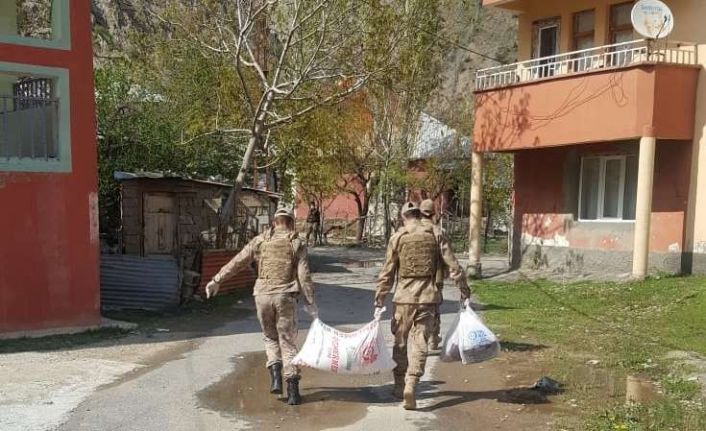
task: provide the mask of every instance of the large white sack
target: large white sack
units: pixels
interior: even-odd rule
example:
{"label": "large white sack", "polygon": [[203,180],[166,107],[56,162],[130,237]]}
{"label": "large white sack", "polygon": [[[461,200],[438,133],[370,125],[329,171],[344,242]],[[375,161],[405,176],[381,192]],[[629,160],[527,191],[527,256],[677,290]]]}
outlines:
{"label": "large white sack", "polygon": [[392,370],[395,365],[380,329],[379,320],[374,320],[358,330],[351,332],[342,332],[325,324],[317,318],[313,321],[303,347],[293,360],[293,364],[300,366],[305,366],[338,374],[362,374],[369,375]]}
{"label": "large white sack", "polygon": [[444,341],[441,357],[442,361],[462,361],[463,364],[468,364],[482,362],[494,358],[499,354],[500,346],[498,339],[483,323],[479,317],[467,303],[464,309],[460,310],[455,320]]}

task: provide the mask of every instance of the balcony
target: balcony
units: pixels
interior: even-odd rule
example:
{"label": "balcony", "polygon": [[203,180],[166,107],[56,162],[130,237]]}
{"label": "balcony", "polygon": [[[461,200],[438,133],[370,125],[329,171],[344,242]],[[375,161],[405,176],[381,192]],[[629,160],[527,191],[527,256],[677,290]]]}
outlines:
{"label": "balcony", "polygon": [[699,66],[696,46],[692,44],[669,42],[651,43],[639,40],[541,58],[480,70],[476,74],[476,110],[474,130],[475,149],[482,151],[499,151],[574,144],[578,143],[626,140],[640,137],[645,126],[655,127],[660,139],[691,139],[693,134],[695,97]]}
{"label": "balcony", "polygon": [[652,44],[645,40],[639,40],[583,50],[479,70],[476,74],[475,83],[476,91],[486,90],[545,79],[609,69],[617,69],[645,63],[658,63],[688,65],[695,65],[699,63],[695,44],[667,43]]}

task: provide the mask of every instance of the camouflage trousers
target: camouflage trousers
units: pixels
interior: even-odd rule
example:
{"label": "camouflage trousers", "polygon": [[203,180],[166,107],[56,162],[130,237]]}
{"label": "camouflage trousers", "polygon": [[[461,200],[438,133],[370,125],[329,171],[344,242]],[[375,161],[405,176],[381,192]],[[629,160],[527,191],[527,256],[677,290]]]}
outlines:
{"label": "camouflage trousers", "polygon": [[431,338],[436,340],[437,344],[441,342],[441,328],[440,309],[443,302],[443,295],[441,287],[439,290],[440,294],[440,303],[436,305],[436,311],[435,322]]}
{"label": "camouflage trousers", "polygon": [[392,330],[395,340],[393,350],[393,359],[397,365],[392,372],[399,378],[410,377],[422,377],[424,373],[428,351],[428,342],[433,333],[437,311],[437,304],[394,304],[394,317],[392,321]]}
{"label": "camouflage trousers", "polygon": [[265,366],[269,367],[276,363],[283,363],[283,375],[285,379],[295,378],[300,375],[300,369],[291,363],[298,351],[295,343],[298,331],[297,318],[297,296],[289,293],[282,294],[260,295],[255,296],[257,315],[263,331],[267,362]]}

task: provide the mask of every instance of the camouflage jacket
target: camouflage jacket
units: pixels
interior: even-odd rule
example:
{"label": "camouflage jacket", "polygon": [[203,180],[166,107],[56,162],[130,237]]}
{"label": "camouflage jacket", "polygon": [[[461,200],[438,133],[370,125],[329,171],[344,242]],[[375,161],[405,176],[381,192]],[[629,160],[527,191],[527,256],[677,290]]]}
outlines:
{"label": "camouflage jacket", "polygon": [[430,225],[425,225],[420,222],[415,222],[399,230],[392,237],[389,242],[384,266],[379,276],[375,300],[375,306],[382,306],[387,294],[395,287],[393,302],[400,304],[436,304],[441,302],[440,290],[438,286],[436,270],[431,276],[423,278],[416,277],[412,278],[403,277],[399,276],[400,262],[400,241],[403,236],[421,231],[432,233],[436,239],[438,250],[438,267],[445,265],[449,267],[451,277],[461,292],[462,297],[469,297],[470,293],[465,272],[458,262],[441,230]]}
{"label": "camouflage jacket", "polygon": [[[300,240],[295,232],[279,228],[274,228],[269,231],[259,235],[252,240],[228,263],[213,277],[213,281],[220,283],[245,269],[254,262],[260,263],[263,245],[268,241],[288,238],[291,244],[293,256],[291,281],[283,283],[273,283],[259,275],[254,287],[254,296],[285,293],[301,293],[308,304],[314,304],[314,297],[313,284],[310,272],[306,245]],[[261,272],[261,268],[257,269]]]}

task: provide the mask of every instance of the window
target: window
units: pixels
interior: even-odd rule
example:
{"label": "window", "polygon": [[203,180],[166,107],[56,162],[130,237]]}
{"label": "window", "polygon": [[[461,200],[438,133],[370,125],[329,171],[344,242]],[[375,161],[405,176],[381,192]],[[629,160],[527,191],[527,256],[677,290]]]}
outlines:
{"label": "window", "polygon": [[0,157],[21,159],[25,158],[50,160],[58,156],[57,151],[58,137],[57,133],[58,107],[58,101],[53,95],[54,80],[46,78],[19,77],[14,79],[11,95],[0,93]]}
{"label": "window", "polygon": [[573,21],[573,50],[583,50],[592,48],[594,46],[595,24],[595,10],[587,10],[574,14]]}
{"label": "window", "polygon": [[554,73],[555,64],[551,63],[552,59],[543,59],[546,57],[551,57],[557,55],[559,51],[559,32],[560,18],[552,18],[538,21],[533,24],[534,28],[533,33],[533,58],[539,58],[538,64],[533,68],[533,72],[540,78],[552,76]]}
{"label": "window", "polygon": [[609,33],[610,41],[612,44],[632,41],[634,39],[633,28],[631,21],[631,14],[633,6],[633,1],[630,2],[617,4],[610,7]]}
{"label": "window", "polygon": [[51,48],[70,49],[69,0],[0,0],[0,42]]}
{"label": "window", "polygon": [[635,214],[637,179],[637,155],[617,155],[615,156],[597,156],[583,157],[581,165],[579,203],[579,220],[634,220]]}
{"label": "window", "polygon": [[[594,30],[595,20],[595,10],[588,10],[574,14],[573,19],[573,36],[572,41],[574,50],[579,51],[587,50],[593,48],[594,44],[595,28]],[[589,70],[593,67],[591,54],[583,51],[574,55],[573,68],[573,72],[579,72]]]}
{"label": "window", "polygon": [[54,171],[67,172],[71,170],[70,149],[70,119],[68,83],[68,70],[11,63],[0,63],[0,171],[24,171],[43,172]]}

